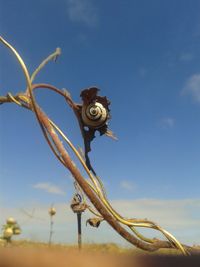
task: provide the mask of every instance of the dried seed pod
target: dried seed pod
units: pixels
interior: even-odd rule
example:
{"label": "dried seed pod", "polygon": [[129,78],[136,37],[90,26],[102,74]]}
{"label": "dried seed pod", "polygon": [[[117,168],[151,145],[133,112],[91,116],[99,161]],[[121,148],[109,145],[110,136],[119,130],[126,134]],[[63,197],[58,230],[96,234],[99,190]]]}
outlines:
{"label": "dried seed pod", "polygon": [[13,234],[13,231],[11,227],[10,227],[6,229],[5,229],[3,233],[3,237],[6,238],[11,238]]}
{"label": "dried seed pod", "polygon": [[48,212],[49,212],[49,214],[50,216],[54,216],[56,213],[56,209],[53,207],[51,207]]}
{"label": "dried seed pod", "polygon": [[10,225],[14,225],[16,222],[16,220],[14,218],[10,217],[6,220],[6,223]]}
{"label": "dried seed pod", "polygon": [[81,213],[85,211],[86,207],[85,203],[82,203],[82,199],[80,195],[81,194],[77,194],[77,192],[73,197],[71,202],[71,206],[70,204],[72,210],[73,210],[74,213],[78,213],[82,212]]}
{"label": "dried seed pod", "polygon": [[19,228],[15,228],[17,229],[13,229],[13,234],[16,235],[20,235],[21,233],[21,229]]}
{"label": "dried seed pod", "polygon": [[15,224],[12,229],[13,230],[13,234],[16,235],[22,234],[21,233],[21,229],[18,224]]}
{"label": "dried seed pod", "polygon": [[102,218],[98,218],[94,217],[96,218],[91,218],[86,221],[86,226],[88,222],[90,226],[98,228],[100,224],[103,220]]}

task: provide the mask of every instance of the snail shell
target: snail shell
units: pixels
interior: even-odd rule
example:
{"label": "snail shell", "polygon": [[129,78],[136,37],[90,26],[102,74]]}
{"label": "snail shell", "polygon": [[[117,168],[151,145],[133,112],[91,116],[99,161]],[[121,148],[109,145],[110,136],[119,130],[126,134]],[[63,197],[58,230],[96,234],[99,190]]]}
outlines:
{"label": "snail shell", "polygon": [[95,129],[102,127],[106,122],[108,118],[108,111],[102,104],[98,102],[93,102],[95,103],[92,103],[87,106],[83,105],[82,110],[82,118],[85,125],[91,128],[97,128]]}

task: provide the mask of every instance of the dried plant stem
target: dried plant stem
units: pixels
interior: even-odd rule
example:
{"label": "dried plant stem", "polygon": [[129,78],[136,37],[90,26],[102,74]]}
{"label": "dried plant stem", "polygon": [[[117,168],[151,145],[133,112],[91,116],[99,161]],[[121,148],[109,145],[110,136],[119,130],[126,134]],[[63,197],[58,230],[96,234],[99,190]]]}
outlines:
{"label": "dried plant stem", "polygon": [[[116,212],[112,207],[106,197],[106,194],[100,179],[92,175],[88,169],[83,159],[80,154],[73,145],[56,125],[48,117],[38,106],[33,95],[33,90],[40,87],[52,90],[62,95],[70,106],[74,111],[75,115],[77,115],[77,106],[71,99],[67,92],[63,92],[56,88],[50,85],[32,85],[32,82],[37,74],[47,63],[47,62],[60,53],[60,51],[57,51],[45,60],[43,61],[30,78],[29,73],[22,59],[14,48],[1,37],[0,40],[3,43],[14,53],[22,68],[27,82],[27,92],[24,94],[19,94],[13,97],[10,93],[5,97],[0,97],[0,103],[13,102],[21,106],[32,110],[35,114],[44,135],[53,152],[60,161],[71,173],[85,194],[99,213],[112,227],[115,230],[125,239],[137,247],[149,251],[154,251],[161,248],[179,248],[185,256],[192,248],[181,244],[169,233],[151,221],[134,219],[125,219]],[[62,136],[74,152],[83,166],[91,180],[92,184],[85,180],[76,166],[71,159],[59,138],[56,131]],[[169,241],[154,240],[143,237],[134,227],[146,227],[158,230],[164,234]],[[135,233],[136,237],[124,228],[120,223],[121,223],[127,226]]]}
{"label": "dried plant stem", "polygon": [[61,53],[61,49],[59,48],[57,48],[54,53],[53,53],[50,55],[43,61],[42,62],[34,72],[31,77],[31,83],[33,82],[36,76],[45,65],[51,60],[56,60],[57,58]]}
{"label": "dried plant stem", "polygon": [[156,240],[153,244],[149,244],[143,241],[139,240],[122,227],[117,221],[109,212],[101,201],[95,193],[90,187],[77,168],[73,163],[71,159],[66,151],[64,147],[53,128],[47,116],[40,110],[38,110],[38,114],[40,120],[51,137],[53,139],[58,151],[59,151],[62,156],[64,162],[65,162],[66,166],[70,171],[86,195],[90,200],[94,206],[97,210],[114,229],[123,237],[128,241],[137,247],[141,248],[141,249],[150,251],[154,251],[160,248],[173,248],[172,244],[168,241],[164,241]]}
{"label": "dried plant stem", "polygon": [[82,213],[83,212],[78,212],[77,215],[77,219],[78,233],[78,246],[80,251],[82,247],[82,230],[81,225],[82,219],[81,221]]}
{"label": "dried plant stem", "polygon": [[[123,228],[111,214],[114,214],[117,219],[123,223],[123,221],[116,212],[115,214],[109,203],[103,199],[99,199],[101,196],[98,191],[87,182],[82,176],[74,164],[71,160],[68,154],[63,146],[54,129],[58,130],[54,123],[36,106],[38,118],[44,129],[46,136],[50,136],[54,143],[55,148],[59,153],[59,155],[62,155],[62,163],[69,169],[76,180],[95,207],[99,212],[116,231],[128,241],[138,247],[145,250],[152,251],[156,250],[160,248],[173,248],[172,244],[166,241],[160,241],[158,240],[153,242],[153,244],[149,244],[140,240],[136,238]],[[134,220],[130,220],[129,227],[133,226]],[[147,228],[147,221],[144,221],[144,225],[139,225]],[[142,235],[134,231],[141,239]],[[142,238],[146,241],[150,241],[146,238]],[[141,223],[141,220],[135,220],[140,223]],[[126,225],[127,223],[125,220],[124,222]],[[59,131],[60,135],[62,133]],[[79,160],[83,158],[80,157]],[[68,142],[70,144],[69,139]],[[5,98],[4,101],[5,103]],[[84,162],[83,163],[84,166]]]}
{"label": "dried plant stem", "polygon": [[52,240],[53,231],[53,227],[54,221],[53,220],[53,216],[50,216],[50,226],[49,239],[49,246],[51,246]]}

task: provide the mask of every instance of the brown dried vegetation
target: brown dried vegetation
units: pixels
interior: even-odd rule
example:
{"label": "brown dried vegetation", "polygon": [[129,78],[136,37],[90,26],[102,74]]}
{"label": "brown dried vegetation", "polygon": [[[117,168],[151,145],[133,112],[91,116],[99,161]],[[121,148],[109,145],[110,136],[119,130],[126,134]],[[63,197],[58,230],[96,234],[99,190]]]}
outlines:
{"label": "brown dried vegetation", "polygon": [[200,267],[200,256],[193,256],[187,257],[179,255],[166,254],[158,255],[154,254],[152,255],[139,253],[133,250],[132,251],[128,250],[121,254],[118,247],[110,245],[107,246],[107,250],[102,246],[95,245],[93,246],[85,247],[82,252],[77,251],[77,249],[70,247],[54,246],[48,249],[45,245],[36,246],[20,247],[20,246],[0,248],[0,267],[62,267],[66,266],[73,267],[111,267],[117,267],[121,266],[126,267],[132,266],[137,267],[163,267],[168,266],[173,267],[177,266],[188,267]]}

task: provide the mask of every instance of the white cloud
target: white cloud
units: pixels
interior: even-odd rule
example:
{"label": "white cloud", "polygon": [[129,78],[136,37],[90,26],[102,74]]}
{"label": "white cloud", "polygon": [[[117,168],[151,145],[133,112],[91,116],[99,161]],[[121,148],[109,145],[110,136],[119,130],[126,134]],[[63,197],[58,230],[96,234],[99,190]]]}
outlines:
{"label": "white cloud", "polygon": [[136,187],[133,183],[133,182],[125,180],[123,180],[122,182],[121,180],[120,187],[128,191],[132,191],[136,189]]}
{"label": "white cloud", "polygon": [[33,188],[42,190],[44,191],[52,194],[65,195],[65,192],[59,187],[50,183],[38,183],[34,185],[33,184]]}
{"label": "white cloud", "polygon": [[186,82],[185,86],[182,91],[182,94],[190,94],[193,98],[196,101],[200,103],[200,74],[195,74],[190,77],[189,78]]}
{"label": "white cloud", "polygon": [[[48,205],[36,202],[38,203],[27,203],[22,207],[17,208],[5,207],[0,207],[0,210],[1,218],[0,220],[1,224],[3,219],[5,221],[6,218],[11,217],[15,218],[20,225],[25,225],[30,224],[34,226],[38,225],[45,226],[49,224],[49,215],[48,211],[52,204],[53,203],[49,203],[49,205]],[[74,215],[70,207],[69,203],[65,202],[67,203],[54,203],[54,208],[56,209],[56,213],[55,218],[56,223],[60,224],[72,222]]]}
{"label": "white cloud", "polygon": [[98,21],[97,10],[95,6],[93,4],[92,0],[67,0],[67,10],[68,18],[73,22],[78,22],[83,23],[88,26],[91,27],[93,27],[97,25]]}
{"label": "white cloud", "polygon": [[[127,218],[147,218],[153,221],[170,232],[182,242],[191,244],[195,243],[199,244],[200,228],[200,215],[199,211],[200,207],[200,199],[167,200],[155,199],[137,199],[133,200],[117,200],[111,201],[111,203],[118,213]],[[17,208],[7,207],[0,207],[0,225],[2,225],[8,217],[14,217],[20,225],[22,229],[22,235],[14,238],[19,239],[28,239],[44,241],[48,242],[49,232],[49,217],[48,210],[51,204],[45,205],[42,203],[26,203],[25,206]],[[76,214],[73,213],[70,207],[70,203],[54,203],[57,212],[54,218],[54,227],[53,242],[77,243],[77,223]],[[99,228],[95,229],[85,225],[85,221],[89,218],[94,216],[89,213],[84,211],[83,216],[83,242],[115,242],[125,245],[129,244],[121,238],[106,222],[102,222]],[[31,219],[26,216],[21,210],[22,208],[31,213],[31,209],[35,209],[34,216],[35,218]],[[146,236],[155,236],[160,238],[164,237],[159,235],[157,231],[150,232],[148,229],[145,233]],[[36,219],[38,218],[43,218],[43,221]],[[144,230],[138,227],[138,230],[142,231]]]}
{"label": "white cloud", "polygon": [[[5,222],[8,217],[12,217],[16,219],[20,226],[22,230],[22,234],[13,238],[17,240],[20,239],[26,239],[36,241],[41,241],[48,242],[49,236],[49,227],[50,217],[48,213],[51,203],[49,205],[45,205],[42,203],[27,203],[22,207],[17,208],[7,207],[0,207],[0,215],[1,213],[0,222],[0,226],[5,223]],[[54,203],[54,207],[56,208],[56,214],[54,217],[54,227],[53,242],[67,242],[71,243],[76,241],[76,229],[72,229],[76,227],[76,217],[70,208],[69,203]],[[26,215],[22,210],[22,209],[31,214],[33,209],[35,211],[32,218]]]}
{"label": "white cloud", "polygon": [[118,200],[112,201],[113,206],[124,216],[131,218],[131,217],[138,218],[147,218],[155,222],[161,226],[161,227],[165,227],[171,230],[187,230],[191,228],[199,228],[200,222],[200,215],[196,216],[197,212],[200,208],[200,199],[194,199],[172,200],[148,199],[139,199],[135,200]]}
{"label": "white cloud", "polygon": [[161,124],[162,128],[166,128],[165,129],[169,128],[173,128],[175,124],[175,119],[170,117],[166,117],[161,120]]}

